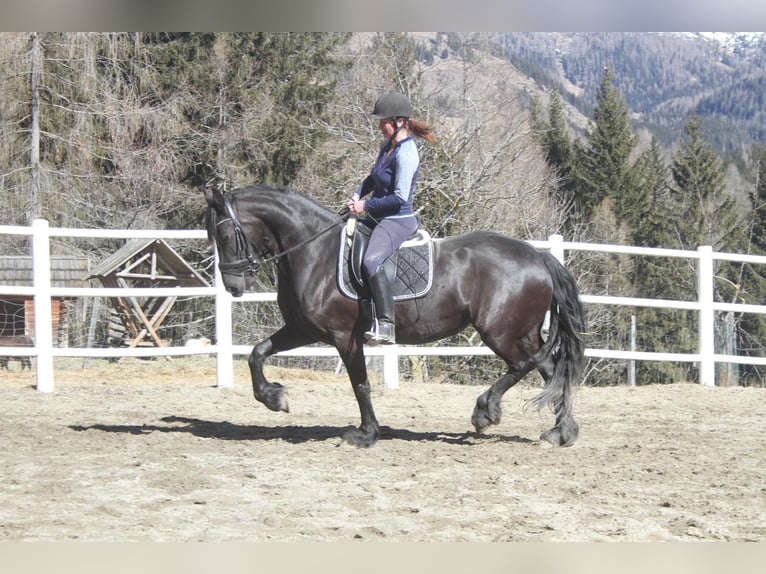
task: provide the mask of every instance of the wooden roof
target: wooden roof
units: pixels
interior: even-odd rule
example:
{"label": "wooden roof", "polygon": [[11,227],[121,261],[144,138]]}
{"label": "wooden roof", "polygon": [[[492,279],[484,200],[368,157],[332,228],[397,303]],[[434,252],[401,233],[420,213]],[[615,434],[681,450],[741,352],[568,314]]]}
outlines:
{"label": "wooden roof", "polygon": [[135,286],[139,286],[146,282],[167,282],[186,287],[209,286],[209,283],[163,240],[159,239],[138,239],[127,242],[123,247],[101,262],[90,274],[88,278],[97,278],[106,283],[117,277],[125,279]]}
{"label": "wooden roof", "polygon": [[[84,287],[90,271],[89,259],[81,257],[59,256],[51,256],[51,287]],[[0,258],[0,285],[7,286],[31,286],[33,282],[33,261],[31,256],[9,256]]]}

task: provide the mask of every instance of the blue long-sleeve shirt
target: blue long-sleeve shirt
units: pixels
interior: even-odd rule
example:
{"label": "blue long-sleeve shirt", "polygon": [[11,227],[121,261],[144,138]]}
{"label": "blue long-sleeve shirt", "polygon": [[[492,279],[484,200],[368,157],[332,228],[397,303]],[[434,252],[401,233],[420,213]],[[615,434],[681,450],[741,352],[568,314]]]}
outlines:
{"label": "blue long-sleeve shirt", "polygon": [[371,193],[371,197],[365,200],[365,209],[370,216],[376,219],[380,219],[384,217],[405,217],[413,215],[413,196],[419,170],[419,155],[417,147],[412,137],[408,136],[396,144],[391,154],[386,154],[387,141],[382,144],[379,154],[370,174],[362,183],[357,190],[356,194],[360,199]]}

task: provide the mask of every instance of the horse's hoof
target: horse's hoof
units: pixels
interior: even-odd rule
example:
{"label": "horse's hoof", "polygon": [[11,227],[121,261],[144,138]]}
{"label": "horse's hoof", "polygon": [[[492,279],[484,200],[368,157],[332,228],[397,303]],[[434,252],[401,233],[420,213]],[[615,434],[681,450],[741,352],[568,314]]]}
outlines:
{"label": "horse's hoof", "polygon": [[287,413],[291,412],[290,411],[289,406],[289,402],[287,396],[284,392],[280,392],[275,398],[272,404],[273,405],[269,405],[270,410],[279,412],[279,411]]}
{"label": "horse's hoof", "polygon": [[481,423],[474,417],[472,419],[472,423],[477,434],[482,435],[486,434],[490,424],[485,424]]}
{"label": "horse's hoof", "polygon": [[491,390],[486,390],[477,400],[474,410],[472,414],[471,421],[475,429],[478,434],[485,434],[488,428],[494,425],[498,425],[502,417],[502,410],[498,401],[492,401]]}
{"label": "horse's hoof", "polygon": [[486,434],[487,430],[492,426],[498,424],[497,421],[493,421],[490,416],[486,412],[482,410],[476,409],[473,414],[471,420],[472,424],[474,428],[478,434]]}
{"label": "horse's hoof", "polygon": [[577,433],[570,433],[567,437],[558,426],[541,433],[540,440],[555,447],[565,447],[572,446],[577,440]]}
{"label": "horse's hoof", "polygon": [[354,446],[362,448],[368,448],[374,445],[378,439],[378,432],[366,432],[358,428],[354,428],[346,432],[343,437],[344,441]]}
{"label": "horse's hoof", "polygon": [[540,436],[540,441],[556,447],[561,446],[561,434],[558,428],[555,427],[544,432]]}
{"label": "horse's hoof", "polygon": [[289,402],[283,386],[279,383],[271,383],[269,387],[262,397],[256,396],[256,399],[263,403],[270,410],[278,412],[281,411],[289,414]]}

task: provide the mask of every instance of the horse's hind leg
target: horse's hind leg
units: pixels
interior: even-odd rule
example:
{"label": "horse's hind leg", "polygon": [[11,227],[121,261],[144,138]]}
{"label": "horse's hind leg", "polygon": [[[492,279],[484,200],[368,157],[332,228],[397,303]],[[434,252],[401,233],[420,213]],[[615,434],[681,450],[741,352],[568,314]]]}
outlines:
{"label": "horse's hind leg", "polygon": [[540,439],[545,441],[555,446],[559,446],[564,447],[573,445],[576,441],[579,435],[579,426],[572,417],[563,417],[559,414],[556,418],[556,423],[554,427],[542,433]]}
{"label": "horse's hind leg", "polygon": [[[542,433],[539,439],[549,443],[555,446],[570,446],[575,443],[579,435],[579,427],[573,417],[569,414],[570,410],[562,408],[563,404],[553,406],[556,413],[556,422],[554,427]],[[548,357],[537,367],[547,386],[550,382],[554,372],[554,363],[552,357]],[[568,397],[562,397],[562,402],[571,399]]]}
{"label": "horse's hind leg", "polygon": [[472,424],[478,433],[484,433],[489,426],[499,424],[502,417],[502,411],[501,402],[504,394],[530,371],[534,367],[531,365],[527,365],[522,368],[514,367],[509,365],[508,371],[502,376],[488,389],[478,397],[472,416]]}

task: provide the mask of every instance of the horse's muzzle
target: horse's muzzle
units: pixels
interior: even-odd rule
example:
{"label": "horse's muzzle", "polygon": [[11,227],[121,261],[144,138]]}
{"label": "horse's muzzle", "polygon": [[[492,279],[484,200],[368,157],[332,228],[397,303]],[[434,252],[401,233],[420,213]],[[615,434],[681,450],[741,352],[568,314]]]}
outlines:
{"label": "horse's muzzle", "polygon": [[243,273],[235,273],[222,271],[221,275],[225,290],[235,297],[241,297],[245,291],[246,285],[245,277]]}

